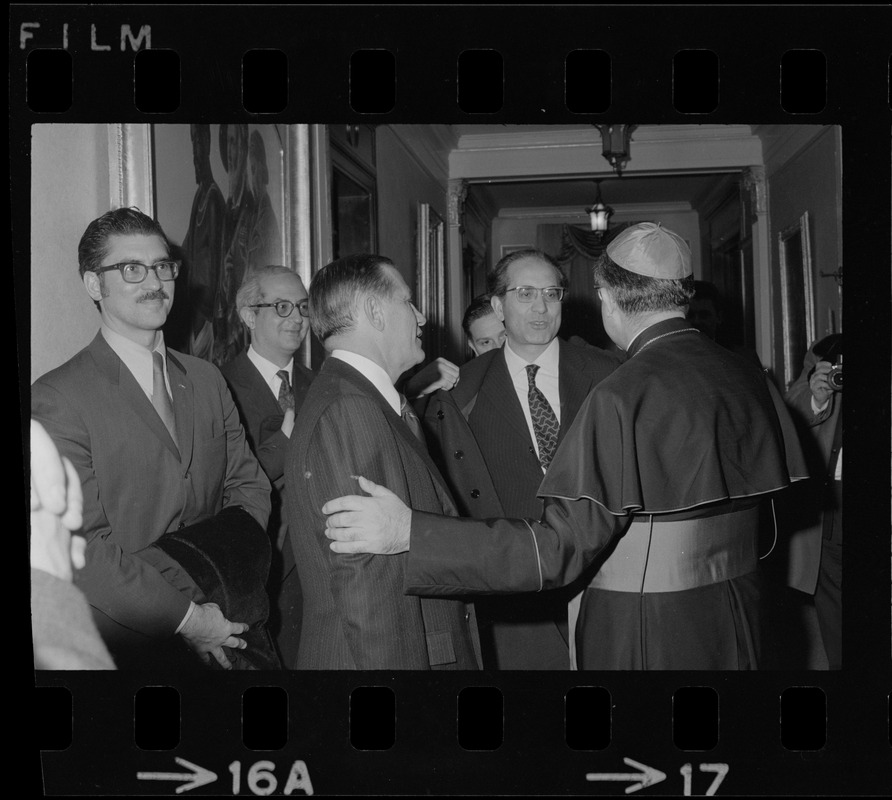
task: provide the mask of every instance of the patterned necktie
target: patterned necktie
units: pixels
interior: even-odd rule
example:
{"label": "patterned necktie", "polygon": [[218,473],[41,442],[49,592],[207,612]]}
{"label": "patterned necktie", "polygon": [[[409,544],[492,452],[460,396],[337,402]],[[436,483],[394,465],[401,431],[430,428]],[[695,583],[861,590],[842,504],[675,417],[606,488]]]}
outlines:
{"label": "patterned necktie", "polygon": [[412,432],[420,441],[426,445],[426,440],[424,436],[420,421],[414,410],[404,395],[400,394],[401,411],[400,413],[403,420],[408,426]]}
{"label": "patterned necktie", "polygon": [[163,357],[161,353],[154,350],[152,354],[153,362],[153,380],[152,403],[178,448],[174,410],[166,387],[164,375]]}
{"label": "patterned necktie", "polygon": [[550,464],[557,445],[559,423],[555,414],[547,399],[535,383],[535,376],[540,366],[532,364],[526,366],[528,380],[528,401],[538,448],[540,464],[546,470]]}
{"label": "patterned necktie", "polygon": [[281,370],[276,373],[281,380],[278,396],[278,403],[283,413],[289,409],[293,410],[295,405],[293,392],[290,383],[288,372],[285,370]]}

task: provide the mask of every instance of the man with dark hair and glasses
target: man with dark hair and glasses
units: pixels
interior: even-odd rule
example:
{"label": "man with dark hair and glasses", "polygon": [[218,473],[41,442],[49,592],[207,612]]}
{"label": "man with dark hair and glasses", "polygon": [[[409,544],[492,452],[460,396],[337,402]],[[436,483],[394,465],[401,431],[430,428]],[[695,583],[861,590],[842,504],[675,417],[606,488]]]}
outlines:
{"label": "man with dark hair and glasses", "polygon": [[98,308],[102,326],[93,341],[66,363],[39,378],[32,387],[32,416],[41,423],[76,469],[84,486],[83,533],[87,541],[85,566],[74,575],[90,604],[99,630],[120,669],[181,668],[197,663],[184,644],[206,662],[229,668],[235,651],[245,648],[246,622],[226,619],[218,604],[208,601],[191,576],[160,553],[157,543],[164,535],[210,519],[226,508],[251,525],[266,525],[269,512],[269,484],[247,444],[232,398],[219,371],[209,362],[166,349],[162,329],[173,302],[180,263],[170,258],[169,242],[157,222],[133,207],[108,211],[88,226],[79,244],[79,270],[87,293]]}
{"label": "man with dark hair and glasses", "polygon": [[307,292],[300,277],[286,266],[271,265],[250,270],[236,296],[238,313],[250,336],[250,346],[221,368],[239,411],[248,441],[272,485],[272,508],[268,528],[273,546],[273,559],[268,586],[272,605],[270,627],[284,664],[290,665],[296,658],[301,616],[301,592],[289,537],[283,496],[286,453],[297,411],[314,376],[313,372],[293,359],[310,329]]}
{"label": "man with dark hair and glasses", "polygon": [[606,334],[627,354],[627,360],[587,396],[537,492],[544,502],[543,514],[522,519],[456,520],[407,509],[391,492],[361,479],[359,486],[373,497],[342,497],[323,506],[335,553],[401,553],[411,545],[406,570],[407,592],[428,596],[460,591],[539,592],[584,577],[586,583],[575,633],[580,670],[748,670],[760,668],[760,586],[757,544],[760,502],[806,474],[795,430],[779,394],[761,370],[708,339],[685,320],[685,309],[694,289],[690,248],[680,236],[654,223],[637,223],[618,234],[594,268]]}
{"label": "man with dark hair and glasses", "polygon": [[[500,516],[539,518],[543,507],[537,493],[554,452],[589,391],[616,368],[618,358],[597,348],[579,347],[558,338],[567,281],[559,266],[545,253],[531,249],[513,252],[497,263],[488,278],[489,303],[497,321],[504,323],[505,345],[480,355],[462,366],[458,383],[451,392],[439,391],[427,406],[425,421],[430,432],[431,448],[463,515],[481,519]],[[501,669],[569,669],[572,664],[567,612],[575,592],[572,587],[551,594],[488,598],[476,603],[485,667]]]}

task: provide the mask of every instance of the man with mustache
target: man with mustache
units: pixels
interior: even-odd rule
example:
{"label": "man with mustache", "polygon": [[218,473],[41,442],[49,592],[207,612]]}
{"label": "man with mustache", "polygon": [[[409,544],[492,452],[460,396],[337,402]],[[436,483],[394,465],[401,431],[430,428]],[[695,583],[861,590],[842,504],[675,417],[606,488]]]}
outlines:
{"label": "man with mustache", "polygon": [[209,362],[166,349],[162,329],[171,308],[179,264],[170,258],[169,243],[158,223],[135,208],[109,211],[89,224],[78,247],[79,269],[86,291],[100,312],[101,328],[94,340],[69,361],[38,379],[32,387],[32,416],[42,424],[77,471],[83,485],[83,533],[87,541],[86,565],[75,574],[75,582],[88,598],[99,631],[120,669],[197,665],[189,648],[203,661],[229,668],[232,664],[223,648],[244,649],[247,623],[226,618],[217,604],[205,601],[192,576],[161,556],[155,545],[162,536],[210,519],[226,508],[243,521],[265,527],[270,510],[269,483],[247,445],[237,411],[221,374]]}

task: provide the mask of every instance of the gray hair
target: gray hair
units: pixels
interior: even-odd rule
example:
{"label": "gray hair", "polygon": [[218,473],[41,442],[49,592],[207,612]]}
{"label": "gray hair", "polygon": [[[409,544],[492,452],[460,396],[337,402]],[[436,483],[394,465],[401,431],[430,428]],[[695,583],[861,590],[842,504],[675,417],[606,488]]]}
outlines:
{"label": "gray hair", "polygon": [[283,265],[266,265],[266,266],[251,268],[246,275],[236,295],[236,307],[239,312],[244,308],[258,304],[262,299],[262,282],[265,277],[283,274],[297,275],[294,271]]}
{"label": "gray hair", "polygon": [[391,299],[395,291],[395,286],[382,267],[386,265],[394,266],[389,258],[373,254],[354,254],[337,260],[320,269],[313,278],[309,288],[309,302],[311,327],[318,340],[323,343],[332,336],[350,331],[355,327],[357,306],[361,298],[367,293]]}

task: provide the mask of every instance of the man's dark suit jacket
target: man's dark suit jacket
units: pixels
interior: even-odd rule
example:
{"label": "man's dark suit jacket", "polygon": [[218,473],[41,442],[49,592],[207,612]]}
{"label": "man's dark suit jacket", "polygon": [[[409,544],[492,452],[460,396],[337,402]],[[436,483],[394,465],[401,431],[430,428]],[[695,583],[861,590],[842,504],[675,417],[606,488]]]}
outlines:
{"label": "man's dark suit jacket", "polygon": [[[239,412],[248,442],[272,485],[271,501],[272,505],[268,529],[275,548],[270,575],[269,588],[272,602],[270,627],[284,664],[291,665],[296,657],[301,624],[301,592],[287,527],[286,510],[282,494],[285,482],[284,474],[288,447],[290,440],[281,430],[283,414],[277,400],[245,350],[221,368]],[[315,375],[312,371],[294,362],[291,380],[296,414]]]}
{"label": "man's dark suit jacket", "polygon": [[408,555],[336,555],[329,547],[321,508],[329,499],[361,492],[353,476],[361,475],[389,488],[413,508],[423,508],[439,514],[456,514],[452,499],[426,449],[368,380],[347,363],[329,356],[308,391],[296,422],[286,473],[286,492],[291,538],[303,593],[303,621],[296,669],[479,669],[478,644],[473,609],[460,599],[434,600],[404,595],[404,576]]}
{"label": "man's dark suit jacket", "polygon": [[270,510],[269,483],[247,445],[235,406],[219,369],[205,361],[167,349],[167,360],[179,445],[179,452],[145,392],[99,332],[92,342],[69,361],[38,379],[32,387],[32,416],[42,423],[63,455],[70,459],[81,477],[84,497],[84,534],[87,540],[86,565],[74,578],[92,606],[98,627],[120,667],[118,648],[153,648],[159,637],[170,637],[185,616],[190,601],[185,588],[178,589],[136,553],[154,543],[161,535],[213,517],[225,507],[241,506],[265,528]]}
{"label": "man's dark suit jacket", "polygon": [[[536,496],[543,474],[519,400],[507,368],[503,349],[496,349],[469,361],[461,368],[459,384],[451,392],[439,391],[427,406],[424,419],[432,455],[446,477],[461,514],[479,519],[500,517],[540,519],[544,503]],[[570,669],[567,635],[567,604],[574,594],[573,588],[553,593],[477,600],[485,666],[503,669]],[[582,347],[559,340],[560,442],[573,421],[580,406],[591,389],[618,366],[621,357],[594,347]]]}
{"label": "man's dark suit jacket", "polygon": [[787,577],[789,586],[813,595],[818,581],[823,539],[822,534],[826,515],[828,480],[832,486],[831,465],[835,465],[842,440],[842,393],[832,393],[827,408],[816,414],[811,408],[812,395],[809,383],[812,371],[821,359],[815,351],[817,343],[805,354],[802,372],[786,392],[785,399],[799,428],[801,441],[808,463],[812,479],[796,486],[796,494],[783,500],[782,511],[790,519],[789,554]]}

